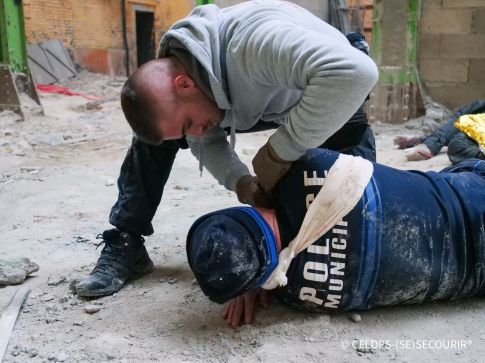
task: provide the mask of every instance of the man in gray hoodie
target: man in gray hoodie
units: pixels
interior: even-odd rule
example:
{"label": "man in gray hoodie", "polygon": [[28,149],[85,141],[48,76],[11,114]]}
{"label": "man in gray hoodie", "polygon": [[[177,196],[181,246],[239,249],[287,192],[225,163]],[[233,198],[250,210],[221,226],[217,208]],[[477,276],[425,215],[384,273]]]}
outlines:
{"label": "man in gray hoodie", "polygon": [[[101,296],[117,292],[127,279],[138,277],[151,271],[153,266],[140,236],[153,234],[151,222],[159,203],[178,149],[188,146],[203,166],[226,188],[236,192],[240,201],[254,206],[271,207],[271,192],[278,181],[307,149],[318,147],[328,140],[338,151],[347,151],[362,142],[372,133],[368,126],[348,130],[335,142],[335,135],[360,107],[378,78],[377,68],[369,57],[352,46],[343,34],[302,8],[292,3],[270,0],[257,0],[222,9],[214,5],[198,6],[185,18],[174,24],[161,40],[157,59],[142,66],[129,78],[122,91],[122,109],[135,134],[118,179],[119,197],[110,214],[110,223],[117,227],[101,234],[105,245],[95,268],[90,274],[71,286],[80,296]],[[235,132],[262,128],[278,127],[276,131],[258,152],[253,161],[254,177],[234,152]],[[229,143],[226,131],[230,133]]]}

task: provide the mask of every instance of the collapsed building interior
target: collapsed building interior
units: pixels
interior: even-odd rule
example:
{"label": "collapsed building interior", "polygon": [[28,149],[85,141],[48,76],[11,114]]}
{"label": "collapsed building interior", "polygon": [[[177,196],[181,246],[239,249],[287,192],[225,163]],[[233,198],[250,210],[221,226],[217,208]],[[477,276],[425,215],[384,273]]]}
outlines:
{"label": "collapsed building interior", "polygon": [[[1,260],[15,259],[29,273],[14,284],[0,284],[0,356],[5,362],[86,361],[316,361],[328,360],[343,361],[480,361],[484,353],[484,301],[474,300],[384,309],[362,313],[357,318],[344,314],[315,316],[289,310],[279,303],[252,326],[230,330],[220,318],[220,307],[208,301],[197,287],[186,261],[185,236],[192,221],[203,213],[235,204],[235,195],[215,183],[207,173],[199,177],[197,162],[187,150],[181,151],[163,197],[165,202],[154,220],[155,234],[147,239],[147,248],[155,263],[155,272],[131,283],[115,295],[93,300],[77,298],[67,287],[77,275],[89,273],[98,253],[96,235],[108,226],[107,216],[117,194],[116,178],[132,134],[120,108],[119,93],[128,75],[156,56],[158,43],[169,27],[199,5],[212,4],[223,7],[239,4],[239,0],[85,0],[0,0],[0,273],[14,268]],[[379,79],[364,107],[376,134],[378,162],[401,169],[438,170],[450,165],[445,152],[425,161],[407,161],[392,139],[401,134],[426,134],[437,128],[455,109],[485,97],[485,0],[292,0],[345,33],[355,30],[364,34],[370,46],[370,55],[379,68]],[[471,343],[454,350],[390,350],[384,347],[345,348],[339,342],[366,339],[462,339]],[[236,151],[247,165],[270,133],[238,136]]]}

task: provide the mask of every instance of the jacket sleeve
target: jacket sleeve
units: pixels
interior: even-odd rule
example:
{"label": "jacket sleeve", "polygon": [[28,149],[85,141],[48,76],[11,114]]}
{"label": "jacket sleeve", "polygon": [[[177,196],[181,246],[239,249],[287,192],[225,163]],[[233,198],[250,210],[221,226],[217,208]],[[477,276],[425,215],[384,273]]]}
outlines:
{"label": "jacket sleeve", "polygon": [[215,178],[220,184],[225,186],[227,190],[235,191],[237,182],[241,176],[251,174],[248,168],[239,158],[228,142],[226,133],[221,127],[215,127],[207,132],[203,137],[187,136],[187,141],[192,153]]}
{"label": "jacket sleeve", "polygon": [[371,58],[351,46],[342,34],[335,34],[335,29],[329,27],[329,34],[310,30],[299,25],[291,24],[287,21],[273,20],[257,21],[245,27],[233,40],[230,51],[243,76],[262,86],[298,89],[303,91],[303,96],[297,105],[293,107],[286,117],[284,124],[270,137],[270,143],[278,155],[285,160],[296,160],[309,148],[318,147],[348,121],[365,99],[377,80],[378,74],[376,65]]}

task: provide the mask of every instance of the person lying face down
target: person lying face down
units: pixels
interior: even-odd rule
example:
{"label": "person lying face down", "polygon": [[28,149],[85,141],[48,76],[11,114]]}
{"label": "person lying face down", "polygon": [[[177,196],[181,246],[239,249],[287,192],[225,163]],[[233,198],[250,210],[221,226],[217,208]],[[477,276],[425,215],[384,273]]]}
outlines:
{"label": "person lying face down", "polygon": [[[357,205],[329,231],[293,259],[287,273],[288,284],[272,291],[283,303],[312,311],[366,310],[384,306],[463,298],[485,295],[485,161],[470,159],[439,172],[402,171],[374,163],[373,175]],[[278,251],[286,246],[297,234],[308,207],[324,183],[327,172],[340,155],[330,150],[315,149],[307,152],[278,184],[276,191],[276,210],[265,210],[243,207],[224,209],[202,216],[192,225],[187,238],[187,252],[189,264],[203,292],[213,301],[221,304],[230,301],[223,314],[231,326],[252,322],[256,298],[261,297],[263,306],[267,306],[268,294],[259,290],[268,278],[278,262]]]}

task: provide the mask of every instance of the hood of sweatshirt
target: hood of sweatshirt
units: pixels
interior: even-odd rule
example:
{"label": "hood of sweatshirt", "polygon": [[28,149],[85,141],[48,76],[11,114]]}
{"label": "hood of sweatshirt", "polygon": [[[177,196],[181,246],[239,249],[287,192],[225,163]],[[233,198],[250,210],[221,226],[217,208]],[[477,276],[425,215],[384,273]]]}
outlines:
{"label": "hood of sweatshirt", "polygon": [[[218,107],[223,110],[227,110],[231,108],[228,92],[227,83],[223,75],[225,70],[222,69],[224,62],[225,55],[221,49],[221,42],[218,29],[222,20],[222,10],[215,5],[206,5],[194,8],[190,14],[185,18],[175,23],[166,34],[165,33],[161,40],[158,52],[158,57],[166,57],[170,55],[170,50],[172,46],[179,47],[181,44],[200,63],[207,73],[211,90]],[[177,41],[173,43],[173,38]]]}

